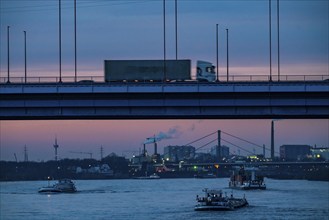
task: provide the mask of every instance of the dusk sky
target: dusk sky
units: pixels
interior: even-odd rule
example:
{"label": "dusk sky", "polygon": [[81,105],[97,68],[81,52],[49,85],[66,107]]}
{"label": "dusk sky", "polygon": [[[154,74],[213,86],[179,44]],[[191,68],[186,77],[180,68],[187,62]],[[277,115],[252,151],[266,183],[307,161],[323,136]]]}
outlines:
{"label": "dusk sky", "polygon": [[[49,160],[54,158],[53,144],[56,135],[59,143],[59,158],[81,158],[89,156],[69,153],[70,151],[93,152],[94,158],[100,159],[100,146],[103,146],[105,155],[113,152],[130,156],[132,151],[138,151],[145,139],[161,132],[172,135],[170,139],[165,139],[159,142],[159,151],[163,154],[163,147],[172,144],[185,144],[220,129],[258,144],[270,148],[270,120],[156,120],[120,121],[110,120],[78,121],[67,120],[65,121],[0,121],[0,160],[14,160],[14,152],[20,161],[24,159],[24,145],[28,147],[29,160]],[[191,59],[194,67],[196,60],[204,60],[216,63],[216,24],[219,24],[219,75],[226,75],[226,28],[229,28],[230,75],[249,74],[269,75],[269,21],[268,0],[245,0],[241,1],[207,0],[178,0],[178,59]],[[108,59],[163,59],[163,4],[162,0],[77,0],[77,46],[78,76],[103,76],[103,60]],[[24,77],[24,38],[23,31],[27,31],[27,62],[28,76],[59,76],[58,21],[58,1],[20,0],[0,0],[1,39],[0,46],[0,63],[1,77],[7,77],[7,26],[10,26],[10,76]],[[328,75],[329,43],[329,2],[325,0],[280,0],[280,53],[281,75]],[[323,120],[286,120],[276,121],[276,153],[282,144],[306,144],[321,147],[329,147],[329,119]],[[74,68],[74,27],[73,0],[62,0],[62,76],[73,76]],[[175,39],[174,0],[166,0],[166,50],[168,59],[175,59]],[[277,45],[276,0],[272,0],[272,20],[273,74],[277,74]],[[235,142],[232,138],[222,135],[225,139],[243,147],[245,143]],[[254,147],[257,153],[262,153],[261,149],[247,144],[252,152]],[[231,147],[231,153],[238,153],[235,147],[223,142],[223,144]],[[148,149],[153,154],[153,146],[148,145]],[[213,137],[204,142],[212,141]],[[195,144],[196,148],[203,145]]]}

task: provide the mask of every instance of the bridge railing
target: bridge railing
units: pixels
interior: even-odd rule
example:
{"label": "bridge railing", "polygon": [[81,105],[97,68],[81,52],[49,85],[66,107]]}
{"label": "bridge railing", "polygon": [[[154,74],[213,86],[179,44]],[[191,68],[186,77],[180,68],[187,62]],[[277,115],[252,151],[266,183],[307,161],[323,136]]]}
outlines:
{"label": "bridge railing", "polygon": [[[278,76],[274,75],[272,77],[272,81],[276,82],[277,81],[320,81],[329,80],[329,75],[282,75]],[[270,80],[270,76],[268,75],[232,75],[230,76],[229,77],[229,82],[269,82]],[[223,82],[227,81],[227,78],[228,77],[224,76],[219,78],[219,80]]]}
{"label": "bridge railing", "polygon": [[[79,76],[76,80],[75,77],[68,76],[58,77],[44,76],[40,76],[38,77],[26,77],[28,78],[22,77],[10,77],[9,80],[10,83],[17,83],[21,84],[28,83],[59,83],[60,81],[64,83],[83,83],[104,82],[104,77],[102,76]],[[8,83],[8,77],[0,77],[0,84],[7,83]]]}
{"label": "bridge railing", "polygon": [[[47,76],[40,76],[36,77],[10,77],[8,81],[8,77],[0,77],[0,84],[11,83],[23,84],[26,83],[59,83],[60,81],[64,83],[100,83],[104,82],[104,76],[80,76],[76,78],[71,76],[62,76],[61,78],[57,77]],[[285,82],[296,81],[300,82],[307,81],[329,81],[329,75],[280,75],[279,77],[274,75],[271,80],[274,82]],[[270,79],[269,75],[230,75],[227,81],[227,76],[220,76],[219,79],[220,82],[270,82]],[[146,81],[138,81],[141,82],[150,82],[145,80]]]}

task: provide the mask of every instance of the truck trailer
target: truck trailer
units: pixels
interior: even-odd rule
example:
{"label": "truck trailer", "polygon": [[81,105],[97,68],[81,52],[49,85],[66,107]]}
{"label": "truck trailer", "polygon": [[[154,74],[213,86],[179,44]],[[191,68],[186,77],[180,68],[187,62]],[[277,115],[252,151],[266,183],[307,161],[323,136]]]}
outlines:
{"label": "truck trailer", "polygon": [[[105,82],[123,82],[127,81],[140,82],[156,82],[165,81],[169,82],[174,81],[188,81],[192,80],[191,67],[191,60],[184,60],[118,60],[104,60],[104,72]],[[200,81],[213,82],[216,80],[215,70],[214,72],[215,67],[210,62],[202,61],[197,61],[197,67],[196,80]]]}

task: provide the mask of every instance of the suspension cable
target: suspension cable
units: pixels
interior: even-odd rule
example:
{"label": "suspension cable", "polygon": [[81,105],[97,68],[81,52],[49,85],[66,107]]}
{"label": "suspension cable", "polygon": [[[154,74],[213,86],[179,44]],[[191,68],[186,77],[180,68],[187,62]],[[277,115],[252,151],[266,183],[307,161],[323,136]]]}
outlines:
{"label": "suspension cable", "polygon": [[[242,138],[236,136],[223,131],[220,131],[223,133],[230,136],[240,140],[243,141],[244,141],[250,144],[254,145],[263,149],[263,146],[257,144]],[[265,148],[265,149],[270,151],[270,149],[269,148]]]}
{"label": "suspension cable", "polygon": [[253,152],[247,150],[241,147],[239,147],[239,146],[232,143],[224,139],[220,139],[223,140],[225,142],[230,144],[238,148],[247,152],[251,154],[253,154]]}
{"label": "suspension cable", "polygon": [[183,146],[187,146],[201,140],[214,134],[218,132],[217,131],[212,133],[211,133],[202,137],[198,139],[188,143],[188,144],[183,145]]}
{"label": "suspension cable", "polygon": [[195,150],[195,151],[199,150],[204,147],[218,140],[217,139],[217,138],[207,143],[196,149]]}

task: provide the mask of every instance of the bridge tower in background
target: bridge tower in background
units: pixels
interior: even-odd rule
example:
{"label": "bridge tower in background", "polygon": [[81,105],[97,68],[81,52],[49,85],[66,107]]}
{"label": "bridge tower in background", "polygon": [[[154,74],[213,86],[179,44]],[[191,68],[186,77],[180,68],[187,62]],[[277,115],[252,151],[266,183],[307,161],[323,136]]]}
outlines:
{"label": "bridge tower in background", "polygon": [[218,133],[218,144],[216,148],[216,158],[219,163],[220,160],[222,155],[221,154],[221,132],[219,129],[217,133]]}

